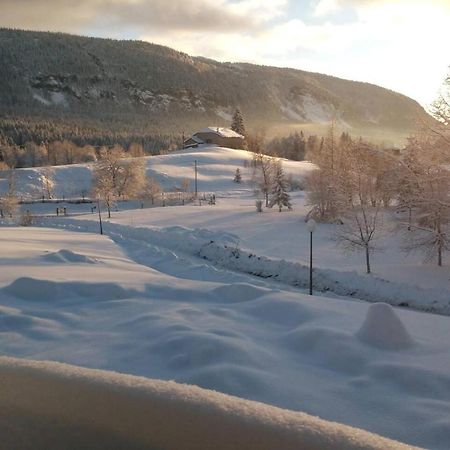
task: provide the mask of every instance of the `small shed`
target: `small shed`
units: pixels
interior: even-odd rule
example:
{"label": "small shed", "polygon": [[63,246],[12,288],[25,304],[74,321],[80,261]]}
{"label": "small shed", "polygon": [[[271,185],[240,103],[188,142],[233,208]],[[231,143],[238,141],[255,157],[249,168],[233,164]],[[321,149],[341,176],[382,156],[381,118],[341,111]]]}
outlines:
{"label": "small shed", "polygon": [[213,144],[217,146],[233,148],[239,149],[244,147],[245,137],[228,128],[218,127],[207,127],[195,133],[184,142],[184,148],[195,147],[201,144]]}

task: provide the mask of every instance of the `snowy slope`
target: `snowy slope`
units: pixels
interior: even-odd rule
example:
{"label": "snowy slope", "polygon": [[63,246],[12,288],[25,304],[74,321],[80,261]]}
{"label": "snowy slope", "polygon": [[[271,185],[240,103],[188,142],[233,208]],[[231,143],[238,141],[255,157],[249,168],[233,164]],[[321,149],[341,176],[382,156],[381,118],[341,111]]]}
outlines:
{"label": "snowy slope", "polygon": [[296,413],[190,386],[109,372],[85,369],[79,367],[47,362],[36,362],[0,357],[0,381],[9,388],[0,390],[0,436],[3,448],[27,450],[47,450],[53,448],[76,449],[100,449],[218,450],[271,450],[275,449],[292,450],[302,448],[310,450],[330,450],[340,448],[349,450],[378,449],[407,450],[411,447],[353,428],[321,420],[302,413]]}
{"label": "snowy slope", "polygon": [[[450,406],[450,361],[447,341],[450,330],[448,318],[348,300],[306,296],[295,290],[281,289],[280,285],[216,268],[203,261],[157,245],[147,244],[122,236],[121,249],[108,238],[97,235],[40,228],[3,228],[0,237],[2,252],[0,260],[0,354],[61,362],[192,384],[248,399],[319,416],[324,419],[341,422],[411,444],[445,450],[450,440],[448,421]],[[232,237],[217,233],[209,236],[224,242]],[[45,372],[40,379],[48,391]],[[146,265],[134,263],[134,257]]]}
{"label": "snowy slope", "polygon": [[[211,146],[201,146],[197,149],[183,150],[163,155],[142,158],[146,163],[148,176],[153,176],[161,183],[167,192],[181,187],[183,179],[187,178],[191,180],[190,190],[194,190],[194,162],[196,159],[198,166],[198,192],[208,192],[251,191],[251,187],[245,182],[250,180],[250,169],[244,168],[244,162],[250,162],[252,157],[250,152]],[[52,168],[54,175],[54,197],[79,197],[90,193],[93,164],[75,164],[77,165],[57,166]],[[47,168],[39,168],[16,169],[16,189],[20,196],[39,198],[46,193],[42,181],[42,175],[46,173]],[[307,162],[298,162],[285,160],[284,165],[287,173],[291,173],[296,179],[302,179],[304,175],[313,169],[313,165]],[[238,185],[232,181],[237,167],[242,171],[244,184]],[[7,183],[5,179],[0,179],[0,192],[7,190]]]}

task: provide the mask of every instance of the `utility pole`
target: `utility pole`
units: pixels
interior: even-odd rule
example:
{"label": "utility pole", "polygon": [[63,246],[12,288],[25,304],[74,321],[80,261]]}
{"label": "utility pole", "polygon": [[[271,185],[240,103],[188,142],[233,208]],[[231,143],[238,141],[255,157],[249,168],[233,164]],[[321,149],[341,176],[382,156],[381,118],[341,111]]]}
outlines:
{"label": "utility pole", "polygon": [[194,161],[195,178],[195,198],[199,197],[198,196],[198,192],[197,179],[198,172],[197,165],[197,160]]}

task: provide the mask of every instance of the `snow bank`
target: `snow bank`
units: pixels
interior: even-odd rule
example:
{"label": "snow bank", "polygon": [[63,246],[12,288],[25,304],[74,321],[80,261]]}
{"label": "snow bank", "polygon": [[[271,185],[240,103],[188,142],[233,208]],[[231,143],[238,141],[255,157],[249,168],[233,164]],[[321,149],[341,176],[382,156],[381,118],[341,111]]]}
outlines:
{"label": "snow bank", "polygon": [[[239,237],[230,233],[200,229],[191,229],[179,226],[163,228],[151,227],[136,227],[108,222],[104,224],[104,232],[117,241],[126,246],[126,240],[141,241],[199,257],[223,268],[264,278],[269,278],[275,281],[306,289],[309,285],[309,267],[300,263],[257,255],[253,253],[239,248]],[[395,306],[402,306],[424,311],[450,315],[450,300],[447,289],[423,289],[403,283],[387,281],[373,276],[335,270],[314,268],[314,291],[324,293],[330,292],[342,296],[351,297],[372,302],[383,302]],[[63,221],[42,220],[42,225],[81,231],[98,232],[98,223],[91,221],[66,219]]]}
{"label": "snow bank", "polygon": [[244,449],[248,450],[299,449],[401,449],[414,448],[355,428],[322,420],[302,413],[285,410],[187,385],[83,368],[52,362],[41,362],[0,357],[0,438],[3,448],[27,450],[63,448],[116,449],[201,450]]}
{"label": "snow bank", "polygon": [[366,318],[360,329],[355,335],[368,344],[384,349],[398,350],[412,347],[414,342],[400,319],[391,306],[385,303],[375,303],[369,307]]}

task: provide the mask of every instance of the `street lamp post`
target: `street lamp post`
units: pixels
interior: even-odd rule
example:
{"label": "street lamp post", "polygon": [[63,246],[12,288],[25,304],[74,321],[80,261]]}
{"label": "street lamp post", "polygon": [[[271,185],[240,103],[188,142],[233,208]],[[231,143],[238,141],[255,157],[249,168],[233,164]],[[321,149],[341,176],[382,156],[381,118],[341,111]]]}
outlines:
{"label": "street lamp post", "polygon": [[313,270],[312,272],[313,263],[312,265],[313,259],[312,255],[313,249],[313,232],[315,231],[316,227],[316,223],[313,219],[309,219],[307,223],[307,228],[310,234],[310,264],[309,291],[309,295],[313,295]]}
{"label": "street lamp post", "polygon": [[195,180],[195,197],[197,200],[198,193],[197,180],[198,176],[197,161],[196,159],[194,162]]}
{"label": "street lamp post", "polygon": [[97,197],[97,204],[99,220],[100,232],[101,235],[103,235],[102,219],[101,215],[100,204],[100,199],[101,198]]}

